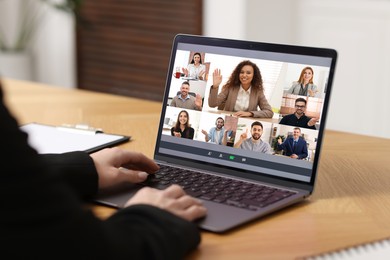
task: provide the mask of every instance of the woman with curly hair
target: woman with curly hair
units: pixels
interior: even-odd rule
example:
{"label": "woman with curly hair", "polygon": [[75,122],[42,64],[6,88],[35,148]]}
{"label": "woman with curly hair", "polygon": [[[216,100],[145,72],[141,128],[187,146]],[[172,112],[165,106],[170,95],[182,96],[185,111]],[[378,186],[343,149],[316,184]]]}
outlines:
{"label": "woman with curly hair", "polygon": [[273,112],[264,94],[263,81],[260,71],[257,65],[249,60],[246,60],[239,63],[233,71],[228,81],[222,88],[221,92],[218,95],[219,86],[222,81],[222,77],[220,69],[215,69],[213,73],[213,84],[211,87],[208,102],[210,107],[218,107],[218,110],[233,111],[235,116],[266,118],[272,118]]}

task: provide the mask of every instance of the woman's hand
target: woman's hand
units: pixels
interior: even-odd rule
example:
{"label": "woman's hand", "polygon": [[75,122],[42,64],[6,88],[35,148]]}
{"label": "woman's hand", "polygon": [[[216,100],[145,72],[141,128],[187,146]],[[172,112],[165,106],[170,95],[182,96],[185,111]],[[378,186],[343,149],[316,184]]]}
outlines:
{"label": "woman's hand", "polygon": [[148,173],[154,173],[160,168],[155,162],[144,155],[140,153],[124,150],[116,147],[114,148],[107,148],[91,154],[93,160],[98,174],[99,189],[108,188],[115,185],[126,182],[134,183],[138,183],[146,180]]}
{"label": "woman's hand", "polygon": [[174,131],[174,136],[177,137],[181,138],[181,133],[179,132]]}
{"label": "woman's hand", "polygon": [[159,190],[147,187],[143,188],[134,195],[125,205],[125,207],[138,204],[145,204],[157,207],[189,221],[205,216],[207,211],[206,209],[199,200],[187,195],[181,187],[177,185],[173,185],[164,190]]}
{"label": "woman's hand", "polygon": [[222,80],[221,70],[219,69],[215,69],[213,73],[213,88],[217,88],[221,84]]}
{"label": "woman's hand", "polygon": [[253,113],[252,112],[244,111],[240,111],[233,113],[234,116],[249,117],[253,117]]}
{"label": "woman's hand", "polygon": [[189,73],[187,68],[182,68],[182,70],[185,76],[186,76],[187,78]]}
{"label": "woman's hand", "polygon": [[205,71],[203,70],[198,73],[198,77],[200,80],[204,80]]}

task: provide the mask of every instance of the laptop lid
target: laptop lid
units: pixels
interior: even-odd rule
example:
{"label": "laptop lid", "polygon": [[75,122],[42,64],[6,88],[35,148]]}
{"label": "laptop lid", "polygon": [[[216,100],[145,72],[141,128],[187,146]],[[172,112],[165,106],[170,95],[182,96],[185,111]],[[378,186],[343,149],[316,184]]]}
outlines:
{"label": "laptop lid", "polygon": [[[247,179],[302,189],[312,193],[316,179],[319,159],[337,57],[337,51],[330,49],[236,40],[179,34],[174,38],[168,71],[162,111],[156,144],[154,158],[158,161],[170,163]],[[220,70],[222,80],[218,90],[219,96],[226,82],[233,79],[232,75],[239,64],[244,61],[249,61],[257,65],[262,77],[264,96],[273,112],[272,117],[261,118],[235,116],[235,111],[226,111],[227,104],[215,107],[209,102],[214,70]],[[243,135],[251,139],[253,122],[260,122],[262,126],[261,142],[268,144],[267,152],[235,146]],[[304,141],[306,153],[296,158],[286,148],[277,144],[291,139],[299,124],[299,139]],[[189,118],[190,133],[178,133],[173,130],[180,119],[183,109]],[[225,143],[221,144],[217,130],[218,118],[223,119],[223,129],[226,133]],[[297,113],[315,119],[314,126],[302,125],[302,118],[294,117]],[[179,97],[183,83],[189,86],[187,99],[191,99],[191,103]],[[311,78],[308,85],[304,84],[304,76],[311,72]],[[194,66],[195,55],[200,60],[201,66]],[[301,103],[295,104],[298,98],[305,100],[305,108]],[[196,105],[201,100],[201,106]]]}

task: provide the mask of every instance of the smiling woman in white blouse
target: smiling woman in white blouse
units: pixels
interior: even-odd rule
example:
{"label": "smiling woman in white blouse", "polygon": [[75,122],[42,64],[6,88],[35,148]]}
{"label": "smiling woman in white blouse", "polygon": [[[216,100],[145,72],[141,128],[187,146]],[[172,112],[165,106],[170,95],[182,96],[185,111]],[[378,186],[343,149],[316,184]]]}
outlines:
{"label": "smiling woman in white blouse", "polygon": [[218,107],[218,110],[233,111],[235,116],[266,118],[272,118],[273,112],[264,94],[263,81],[260,71],[257,65],[249,60],[246,60],[239,63],[233,71],[228,81],[222,88],[221,92],[218,95],[219,86],[222,81],[222,75],[220,69],[215,69],[213,73],[213,84],[211,87],[208,102],[210,107]]}
{"label": "smiling woman in white blouse", "polygon": [[188,77],[195,79],[204,80],[204,76],[206,71],[206,67],[203,63],[202,65],[202,58],[200,53],[198,52],[195,52],[191,61],[188,65],[187,68],[183,68],[183,72],[187,78]]}

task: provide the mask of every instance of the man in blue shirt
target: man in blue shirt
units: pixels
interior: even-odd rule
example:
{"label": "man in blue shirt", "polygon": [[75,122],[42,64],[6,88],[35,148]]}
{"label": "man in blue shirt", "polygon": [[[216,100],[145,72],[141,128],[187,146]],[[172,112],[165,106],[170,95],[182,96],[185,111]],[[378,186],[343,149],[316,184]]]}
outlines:
{"label": "man in blue shirt", "polygon": [[224,119],[221,117],[216,118],[215,127],[213,127],[209,130],[208,134],[205,130],[200,131],[205,135],[205,141],[208,142],[219,144],[222,144],[222,142],[225,130],[224,127]]}
{"label": "man in blue shirt", "polygon": [[282,140],[280,137],[278,140],[278,146],[277,146],[279,150],[283,150],[285,151],[285,155],[296,159],[303,159],[307,157],[308,156],[307,143],[302,137],[301,139],[301,129],[297,127],[293,129],[293,137],[286,138],[286,139],[282,144]]}

